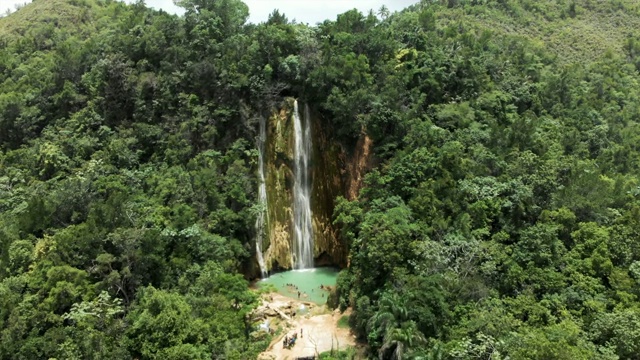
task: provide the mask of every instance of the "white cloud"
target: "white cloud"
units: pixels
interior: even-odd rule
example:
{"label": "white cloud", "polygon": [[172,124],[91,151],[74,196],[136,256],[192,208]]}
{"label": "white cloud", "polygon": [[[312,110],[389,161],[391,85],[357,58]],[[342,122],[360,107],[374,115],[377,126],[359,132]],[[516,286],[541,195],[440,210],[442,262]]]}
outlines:
{"label": "white cloud", "polygon": [[[147,6],[152,7],[158,9],[162,9],[170,13],[182,14],[185,10],[179,7],[174,4],[173,0],[145,0]],[[136,2],[133,0],[126,0],[130,3]]]}
{"label": "white cloud", "polygon": [[366,14],[371,8],[376,12],[382,5],[386,5],[392,12],[400,10],[410,5],[418,2],[420,0],[370,0],[366,1],[360,0],[309,0],[305,1],[293,0],[245,0],[250,9],[250,21],[255,23],[267,20],[269,14],[276,8],[287,16],[291,20],[295,19],[299,22],[313,25],[328,19],[335,20],[337,15],[355,8]]}
{"label": "white cloud", "polygon": [[[304,1],[298,0],[244,0],[250,10],[250,16],[249,21],[256,23],[266,21],[269,15],[274,9],[278,9],[280,13],[284,13],[290,20],[294,19],[301,23],[307,23],[313,25],[326,19],[335,20],[337,15],[351,9],[356,8],[366,14],[371,8],[376,12],[382,5],[386,5],[391,12],[400,10],[410,5],[418,2],[420,0],[308,0]],[[171,13],[183,13],[182,9],[173,4],[173,0],[146,0],[147,6],[164,10]],[[22,4],[31,0],[0,0],[0,11],[3,12],[7,9],[14,10],[16,4]],[[125,0],[128,2],[133,2],[136,0]]]}
{"label": "white cloud", "polygon": [[0,3],[0,13],[3,14],[8,11],[11,12],[15,11],[16,7],[16,5],[23,5],[23,4],[31,2],[31,0],[1,0]]}

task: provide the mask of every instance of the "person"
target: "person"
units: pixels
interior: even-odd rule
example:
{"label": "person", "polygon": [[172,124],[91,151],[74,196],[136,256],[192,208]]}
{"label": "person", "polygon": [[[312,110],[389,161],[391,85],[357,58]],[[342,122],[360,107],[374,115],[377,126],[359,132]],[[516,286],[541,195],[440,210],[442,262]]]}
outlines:
{"label": "person", "polygon": [[303,328],[301,328],[300,331],[300,337],[303,338]]}
{"label": "person", "polygon": [[300,292],[298,290],[298,298],[300,298]]}
{"label": "person", "polygon": [[288,343],[288,337],[286,334],[283,341],[283,348],[287,347]]}

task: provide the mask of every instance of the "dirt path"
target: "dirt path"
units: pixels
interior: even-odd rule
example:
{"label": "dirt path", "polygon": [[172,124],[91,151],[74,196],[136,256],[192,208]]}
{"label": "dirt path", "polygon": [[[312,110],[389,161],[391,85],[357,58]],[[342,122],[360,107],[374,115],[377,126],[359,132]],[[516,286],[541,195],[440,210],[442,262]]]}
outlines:
{"label": "dirt path", "polygon": [[[273,341],[267,350],[261,354],[260,359],[291,360],[301,357],[311,356],[334,349],[344,349],[349,346],[355,346],[355,337],[351,335],[350,330],[338,327],[338,320],[343,316],[350,314],[350,310],[342,314],[338,312],[329,312],[325,310],[323,314],[315,314],[319,311],[323,311],[324,307],[313,309],[312,313],[301,316],[297,315],[287,322],[285,331]],[[270,294],[271,298],[270,305],[276,307],[284,303],[294,303],[298,305],[302,303],[278,294]],[[283,348],[283,339],[285,335],[290,337],[297,332],[298,336],[295,345],[290,349]],[[302,328],[302,337],[300,332]]]}

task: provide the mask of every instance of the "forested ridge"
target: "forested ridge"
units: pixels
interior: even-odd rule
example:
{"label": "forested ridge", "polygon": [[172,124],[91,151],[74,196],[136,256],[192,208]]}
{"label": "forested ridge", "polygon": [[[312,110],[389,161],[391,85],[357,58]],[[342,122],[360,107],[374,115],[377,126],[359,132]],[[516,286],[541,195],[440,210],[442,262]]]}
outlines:
{"label": "forested ridge", "polygon": [[247,317],[259,299],[244,277],[255,256],[253,224],[261,206],[257,203],[258,119],[277,109],[289,95],[303,100],[318,112],[347,153],[365,133],[374,143],[374,160],[357,199],[337,198],[333,219],[350,251],[349,266],[340,273],[331,305],[354,308],[349,323],[367,347],[367,357],[388,359],[640,359],[640,43],[640,5],[634,0],[597,1],[471,0],[424,1],[393,15],[384,8],[365,14],[353,10],[313,27],[287,19],[285,9],[275,10],[264,24],[248,24],[248,7],[239,0],[183,0],[183,17],[111,0],[36,0],[0,21],[0,359],[254,359],[271,341]]}

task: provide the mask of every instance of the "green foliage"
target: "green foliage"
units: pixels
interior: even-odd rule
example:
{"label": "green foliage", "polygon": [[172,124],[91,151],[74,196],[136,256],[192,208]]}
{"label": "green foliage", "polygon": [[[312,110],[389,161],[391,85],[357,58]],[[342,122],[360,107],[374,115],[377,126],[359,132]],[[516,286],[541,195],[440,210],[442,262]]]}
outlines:
{"label": "green foliage", "polygon": [[[377,358],[472,359],[623,359],[637,356],[640,267],[640,156],[639,7],[635,1],[423,1],[399,13],[349,11],[314,27],[293,23],[277,10],[262,24],[245,24],[249,8],[239,0],[181,0],[186,13],[180,17],[146,8],[142,1],[131,5],[111,0],[37,0],[0,21],[0,359],[253,358],[268,345],[267,340],[253,341],[247,315],[257,302],[241,272],[251,268],[257,182],[256,119],[282,102],[283,95],[302,97],[316,109],[349,160],[362,133],[374,141],[373,164],[357,199],[336,198],[333,222],[350,254],[349,268],[342,270],[330,305],[354,311],[347,321],[360,339],[368,341],[369,355]],[[354,358],[352,350],[325,358]]]}
{"label": "green foliage", "polygon": [[202,342],[202,334],[205,327],[203,321],[192,317],[193,310],[183,297],[176,294],[150,288],[146,288],[141,295],[136,310],[128,314],[127,319],[131,324],[127,331],[127,337],[130,342],[129,347],[131,351],[145,358],[160,358],[175,353],[177,348],[187,344],[195,345]]}
{"label": "green foliage", "polygon": [[347,350],[337,351],[331,351],[319,354],[319,359],[324,360],[350,360],[357,359],[358,354],[356,348],[348,348]]}
{"label": "green foliage", "polygon": [[[377,166],[369,172],[358,199],[337,201],[333,218],[343,241],[350,245],[350,267],[338,277],[339,307],[354,307],[350,322],[359,337],[368,341],[372,358],[506,359],[634,358],[632,326],[638,305],[636,260],[640,255],[637,246],[637,150],[631,139],[637,126],[637,32],[631,24],[639,22],[637,4],[627,1],[599,5],[587,1],[543,3],[521,0],[517,1],[427,1],[377,21],[365,46],[358,42],[368,21],[351,13],[320,26],[332,55],[355,61],[360,54],[366,56],[368,67],[349,66],[327,57],[323,70],[328,89],[316,74],[309,77],[322,108],[331,115],[337,132],[356,136],[363,130],[374,139]],[[348,110],[339,110],[339,100],[348,102],[365,88],[369,97]],[[342,80],[364,79],[355,91],[330,76],[339,73]],[[355,69],[359,77],[338,72],[344,69]],[[628,23],[617,23],[617,15],[627,17]],[[340,119],[342,113],[350,114],[349,121]]]}
{"label": "green foliage", "polygon": [[[131,5],[116,1],[56,0],[35,2],[0,20],[3,47],[0,51],[0,289],[3,298],[0,313],[0,359],[211,358],[212,354],[240,359],[253,358],[265,343],[253,343],[245,316],[256,304],[256,298],[239,272],[247,266],[255,213],[250,210],[256,198],[255,153],[252,146],[256,131],[248,113],[263,111],[263,101],[253,103],[247,79],[255,76],[253,55],[265,49],[253,48],[250,53],[232,53],[231,49],[246,49],[256,37],[244,23],[249,13],[242,1],[184,2],[191,10],[182,18],[146,8],[142,2]],[[200,288],[199,294],[186,291]]]}
{"label": "green foliage", "polygon": [[348,328],[349,326],[349,316],[347,315],[343,315],[345,316],[341,316],[337,323],[339,328]]}

